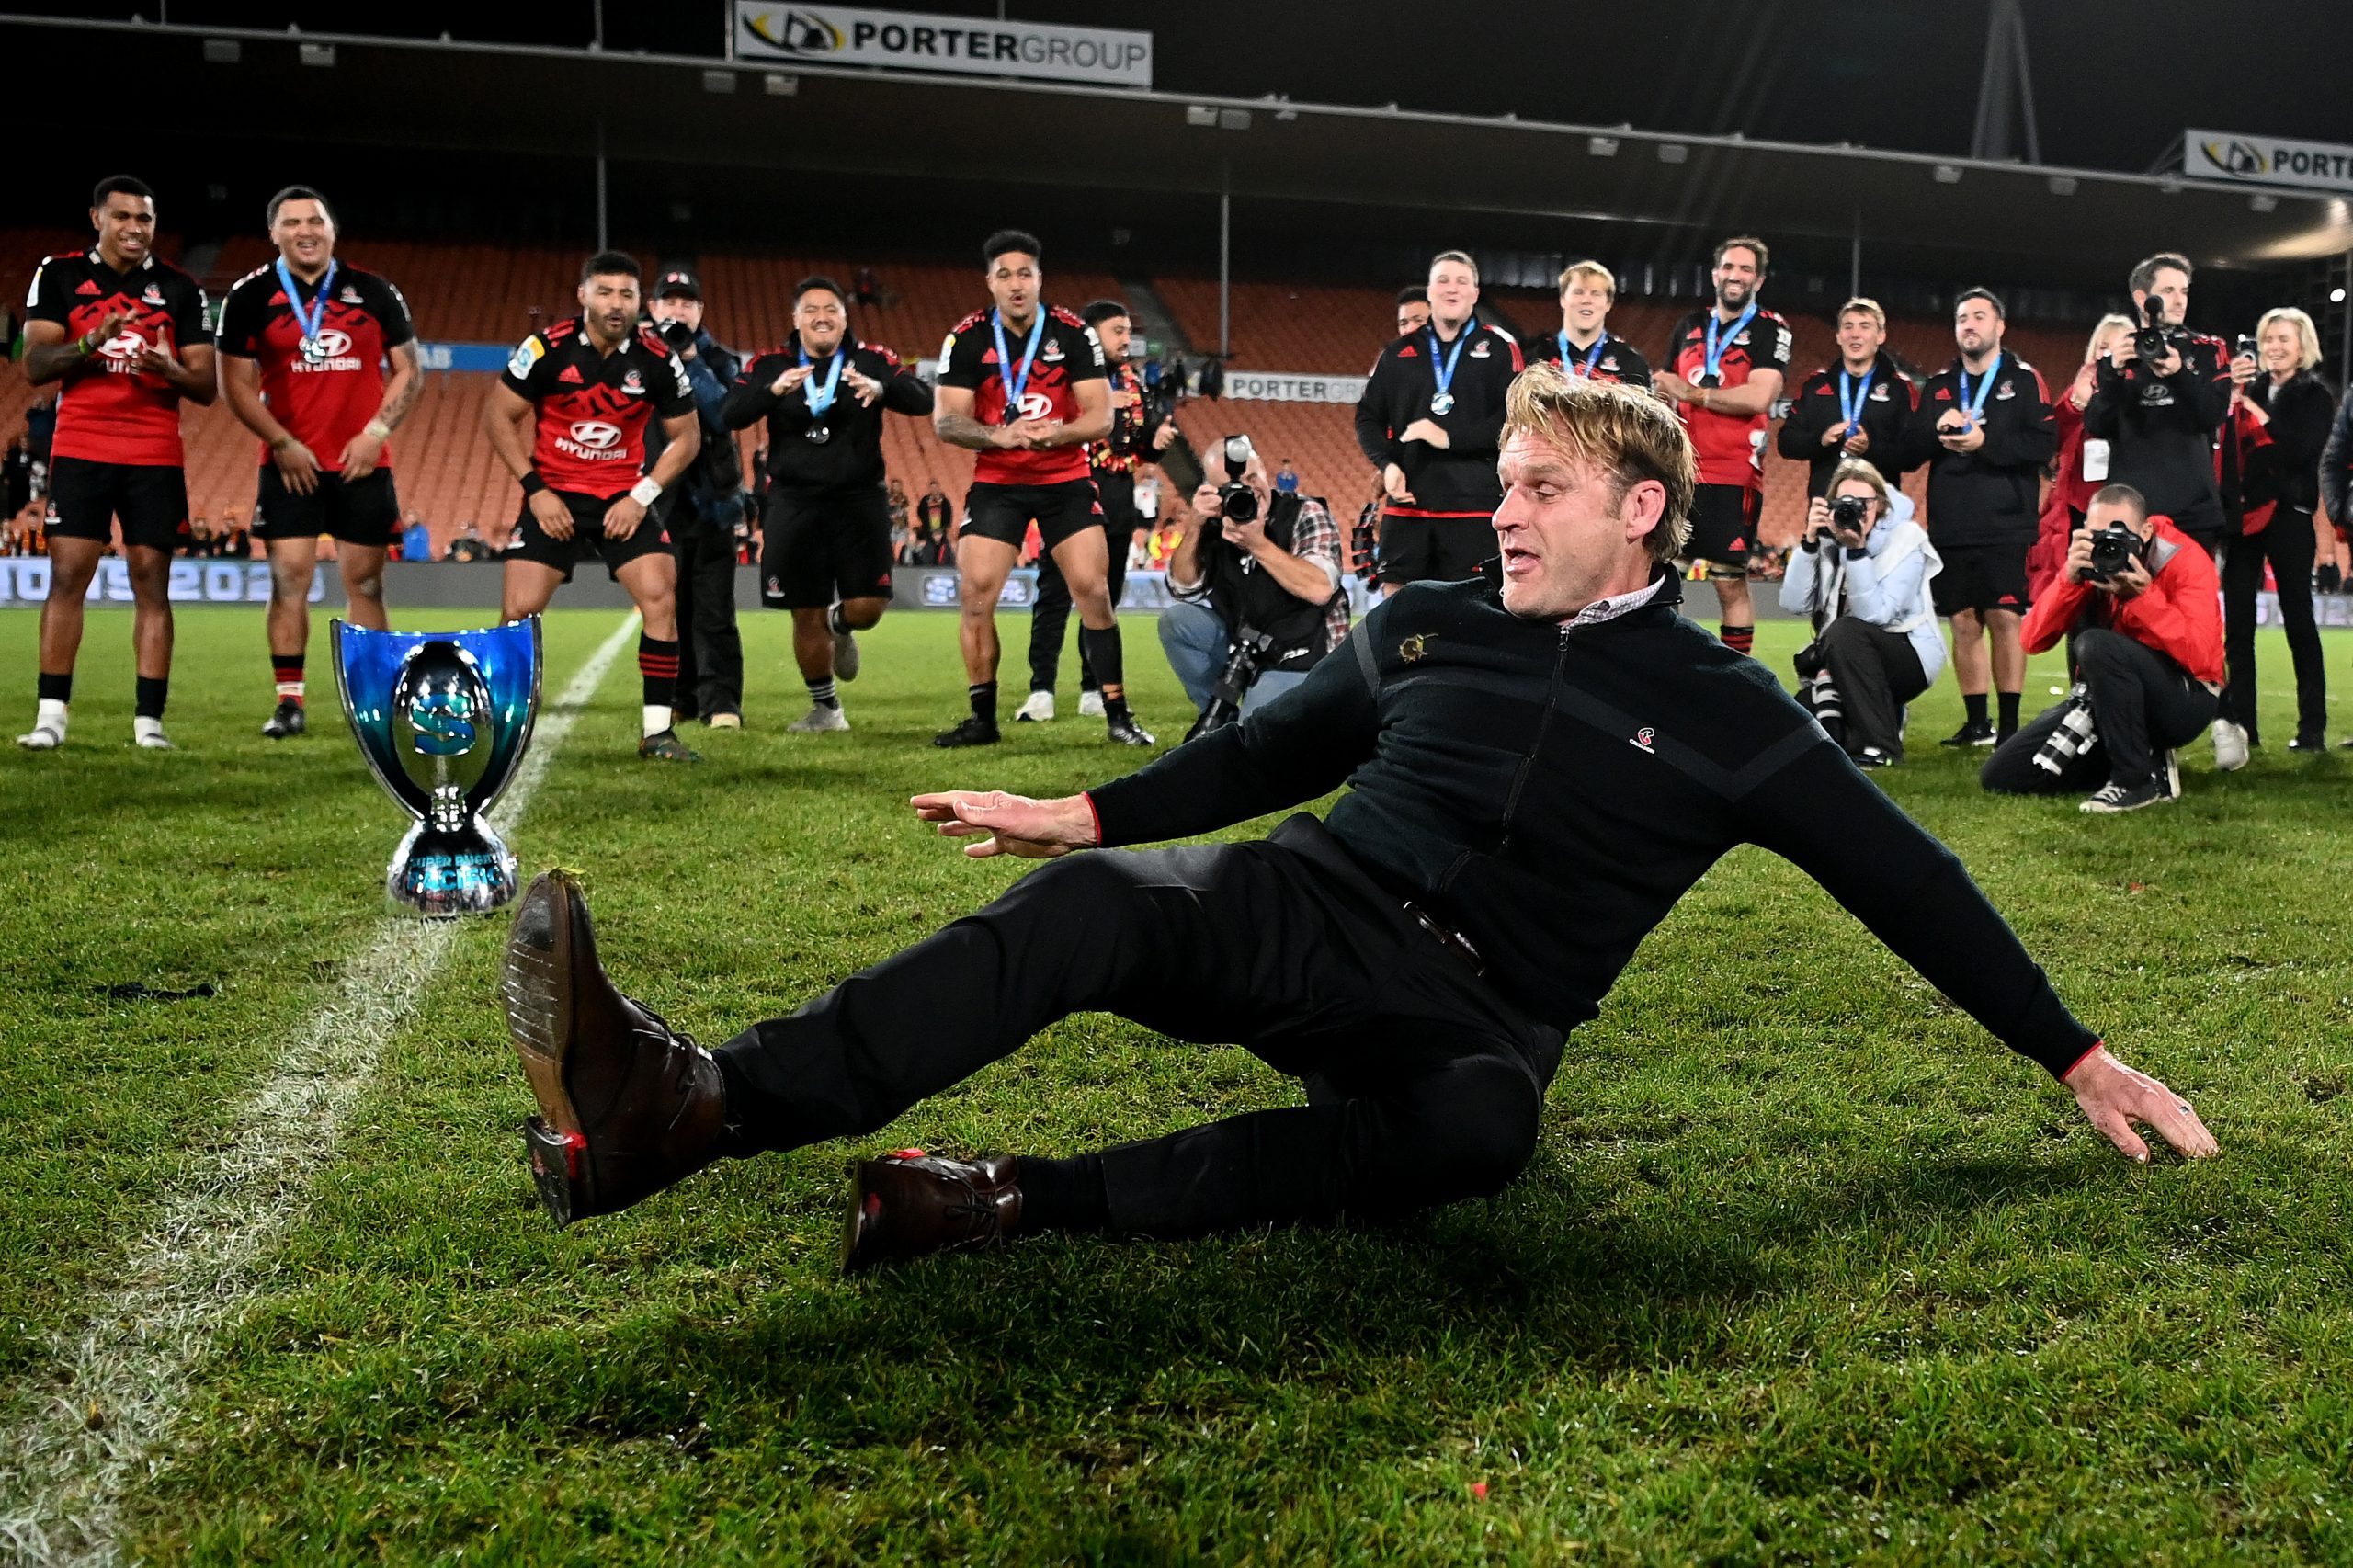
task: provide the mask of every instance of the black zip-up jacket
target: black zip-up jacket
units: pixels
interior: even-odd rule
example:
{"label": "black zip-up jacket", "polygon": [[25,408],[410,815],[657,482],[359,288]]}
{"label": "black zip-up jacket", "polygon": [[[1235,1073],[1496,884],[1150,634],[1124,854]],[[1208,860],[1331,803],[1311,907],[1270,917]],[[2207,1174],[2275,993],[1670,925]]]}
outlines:
{"label": "black zip-up jacket", "polygon": [[2347,508],[2353,498],[2353,396],[2348,396],[2339,403],[2321,459],[2317,483],[2329,521],[2342,533],[2348,527]]}
{"label": "black zip-up jacket", "polygon": [[[1404,470],[1412,504],[1389,503],[1384,509],[1390,517],[1491,517],[1503,497],[1496,472],[1506,392],[1525,364],[1520,347],[1510,333],[1474,315],[1468,320],[1449,390],[1455,402],[1445,415],[1434,413],[1431,404],[1438,392],[1430,328],[1397,338],[1382,350],[1357,407],[1356,428],[1359,447],[1378,471],[1393,460]],[[1414,421],[1430,418],[1448,433],[1449,448],[1395,438]]]}
{"label": "black zip-up jacket", "polygon": [[[767,472],[772,484],[806,492],[884,486],[885,479],[881,439],[885,411],[914,416],[929,415],[933,408],[934,390],[887,347],[860,342],[844,344],[851,355],[848,367],[881,383],[882,393],[870,407],[859,404],[844,374],[823,423],[829,435],[822,444],[807,437],[818,422],[808,410],[806,383],[779,399],[771,389],[775,381],[801,362],[797,333],[780,347],[756,355],[743,368],[722,407],[722,417],[729,429],[743,429],[765,418],[767,423]],[[816,359],[812,369],[823,376],[828,360]]]}
{"label": "black zip-up jacket", "polygon": [[[1808,499],[1826,494],[1834,470],[1843,459],[1843,445],[1823,446],[1824,433],[1845,419],[1840,395],[1843,361],[1815,371],[1797,389],[1789,414],[1777,433],[1776,448],[1780,458],[1809,464]],[[1912,452],[1909,424],[1917,405],[1918,391],[1883,350],[1877,356],[1869,392],[1865,394],[1859,420],[1869,446],[1861,456],[1892,483],[1924,460]]]}
{"label": "black zip-up jacket", "polygon": [[2225,518],[2217,480],[2215,436],[2228,410],[2230,385],[2227,350],[2218,338],[2192,335],[2183,354],[2181,369],[2161,379],[2137,359],[2120,368],[2102,359],[2094,392],[2083,414],[2087,435],[2111,442],[2109,481],[2131,485],[2144,495],[2152,511],[2171,517],[2178,528],[2211,549],[2224,529]]}
{"label": "black zip-up jacket", "polygon": [[[2058,437],[2052,402],[2039,371],[2006,350],[1993,373],[1998,378],[1982,410],[1986,439],[1974,452],[1954,453],[1940,443],[1936,421],[1958,406],[1959,360],[1921,385],[1906,454],[1912,464],[1927,463],[1927,522],[1932,540],[1939,548],[1998,545],[2030,546],[2039,535],[2041,472],[2056,452]],[[1973,398],[1979,379],[1969,377]]]}
{"label": "black zip-up jacket", "polygon": [[2243,482],[2245,505],[2252,507],[2273,502],[2309,515],[2318,504],[2320,490],[2319,469],[2331,429],[2334,399],[2326,386],[2306,369],[2277,387],[2268,374],[2260,375],[2246,389],[2247,398],[2267,411],[2268,443],[2253,448],[2247,454]]}
{"label": "black zip-up jacket", "polygon": [[1894,951],[2010,1047],[2061,1076],[2096,1045],[1956,858],[1874,786],[1763,667],[1678,616],[1679,585],[1667,575],[1650,604],[1585,627],[1518,618],[1504,610],[1493,574],[1483,581],[1408,586],[1381,604],[1293,692],[1089,795],[1107,846],[1180,838],[1285,809],[1349,785],[1325,820],[1330,833],[1379,884],[1460,930],[1486,960],[1488,978],[1510,1001],[1564,1031],[1591,1017],[1642,940],[1718,858],[1740,843],[1761,844],[1805,869]]}

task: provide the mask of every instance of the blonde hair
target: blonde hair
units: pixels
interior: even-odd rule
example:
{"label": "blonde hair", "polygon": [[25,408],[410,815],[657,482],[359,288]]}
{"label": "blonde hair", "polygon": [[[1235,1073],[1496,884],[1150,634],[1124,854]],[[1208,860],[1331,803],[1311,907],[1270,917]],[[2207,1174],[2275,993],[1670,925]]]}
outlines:
{"label": "blonde hair", "polygon": [[1588,259],[1575,262],[1567,267],[1559,276],[1557,282],[1557,291],[1564,296],[1573,280],[1580,277],[1597,278],[1614,302],[1616,278],[1610,269],[1599,262]]}
{"label": "blonde hair", "polygon": [[1882,307],[1875,300],[1859,296],[1848,301],[1840,307],[1834,318],[1834,322],[1842,322],[1846,315],[1852,313],[1863,313],[1871,317],[1883,331],[1886,326],[1886,315]]}
{"label": "blonde hair", "polygon": [[2298,368],[2308,372],[2320,364],[2324,357],[2314,323],[2305,311],[2293,307],[2280,307],[2266,312],[2258,322],[2256,335],[2259,345],[2262,336],[2275,323],[2287,322],[2295,325],[2299,340]]}
{"label": "blonde hair", "polygon": [[1847,458],[1841,460],[1832,473],[1824,493],[1824,496],[1835,496],[1841,483],[1859,481],[1871,486],[1877,493],[1883,510],[1893,506],[1893,488],[1881,471],[1869,460],[1857,458]]}
{"label": "blonde hair", "polygon": [[2086,344],[2083,363],[2089,364],[2100,358],[2100,341],[2113,328],[2121,327],[2131,332],[2136,325],[2131,319],[2120,313],[2110,313],[2102,317],[2094,326]]}
{"label": "blonde hair", "polygon": [[1438,254],[1431,259],[1429,270],[1434,273],[1440,265],[1450,262],[1461,264],[1471,271],[1474,285],[1479,282],[1480,276],[1479,268],[1474,259],[1468,254],[1461,250],[1450,249]]}
{"label": "blonde hair", "polygon": [[1645,545],[1654,562],[1670,561],[1680,555],[1688,542],[1697,483],[1696,456],[1682,422],[1665,403],[1649,392],[1618,383],[1569,375],[1551,361],[1537,361],[1514,381],[1507,391],[1502,441],[1522,433],[1548,446],[1570,461],[1600,469],[1609,475],[1613,501],[1620,501],[1635,483],[1655,480],[1665,489],[1665,506]]}

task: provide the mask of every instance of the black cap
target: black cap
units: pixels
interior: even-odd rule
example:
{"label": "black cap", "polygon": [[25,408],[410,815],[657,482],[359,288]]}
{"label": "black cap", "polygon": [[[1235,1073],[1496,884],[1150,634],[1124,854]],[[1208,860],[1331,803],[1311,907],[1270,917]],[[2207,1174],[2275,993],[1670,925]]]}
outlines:
{"label": "black cap", "polygon": [[682,265],[674,265],[664,267],[652,291],[652,298],[686,297],[700,301],[702,297],[699,280],[691,268]]}

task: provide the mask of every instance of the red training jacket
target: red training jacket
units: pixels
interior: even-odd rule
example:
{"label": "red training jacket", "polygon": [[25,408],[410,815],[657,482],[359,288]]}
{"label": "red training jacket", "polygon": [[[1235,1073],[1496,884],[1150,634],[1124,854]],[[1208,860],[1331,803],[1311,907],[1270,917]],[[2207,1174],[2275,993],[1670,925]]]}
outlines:
{"label": "red training jacket", "polygon": [[2223,680],[2224,662],[2218,575],[2211,558],[2164,515],[2154,517],[2156,539],[2175,546],[2173,554],[2154,575],[2150,586],[2134,598],[2122,601],[2063,574],[2034,601],[2022,628],[2022,642],[2028,653],[2041,653],[2056,645],[2080,619],[2119,631],[2175,659],[2193,678],[2216,687]]}

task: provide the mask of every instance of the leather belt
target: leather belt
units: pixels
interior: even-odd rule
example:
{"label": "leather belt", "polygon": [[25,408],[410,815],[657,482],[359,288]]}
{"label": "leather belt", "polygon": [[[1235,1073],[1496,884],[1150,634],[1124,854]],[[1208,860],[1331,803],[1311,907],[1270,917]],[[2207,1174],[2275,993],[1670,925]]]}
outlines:
{"label": "leather belt", "polygon": [[1417,903],[1408,900],[1402,906],[1420,927],[1454,957],[1468,966],[1474,976],[1483,978],[1486,971],[1485,962],[1472,944],[1458,931],[1439,921]]}

